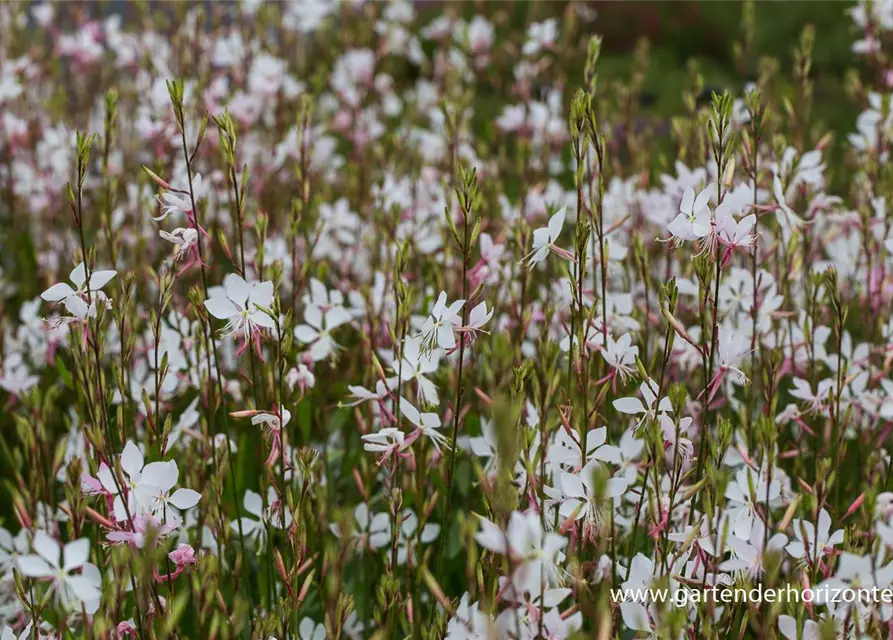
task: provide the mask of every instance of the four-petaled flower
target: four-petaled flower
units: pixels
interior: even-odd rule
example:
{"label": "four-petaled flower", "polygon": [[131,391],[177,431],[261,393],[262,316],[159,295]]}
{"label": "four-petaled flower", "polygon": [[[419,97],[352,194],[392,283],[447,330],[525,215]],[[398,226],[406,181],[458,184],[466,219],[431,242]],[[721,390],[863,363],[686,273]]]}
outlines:
{"label": "four-petaled flower", "polygon": [[269,281],[265,282],[247,282],[241,277],[235,274],[227,274],[221,287],[213,287],[208,290],[209,295],[204,304],[210,314],[219,319],[226,320],[227,324],[223,331],[225,336],[240,334],[245,338],[239,353],[245,350],[252,340],[260,356],[260,329],[273,329],[277,326],[274,320],[265,309],[269,309],[273,301],[273,283]]}
{"label": "four-petaled flower", "polygon": [[557,246],[555,242],[560,234],[564,224],[567,211],[563,207],[551,217],[546,227],[536,229],[533,233],[533,249],[525,259],[530,270],[547,257],[550,251],[565,259],[573,261],[574,257],[570,252]]}
{"label": "four-petaled flower", "polygon": [[[113,270],[93,270],[87,282],[85,263],[81,262],[72,271],[69,276],[70,281],[75,285],[76,290],[66,283],[57,283],[41,293],[41,299],[50,302],[61,302],[72,315],[81,320],[87,319],[88,313],[92,318],[96,313],[95,300],[104,298],[104,294],[100,290],[118,273]],[[88,291],[93,300],[88,299]]]}
{"label": "four-petaled flower", "polygon": [[[53,590],[58,601],[67,609],[71,609],[83,603],[89,611],[95,611],[99,603],[101,577],[98,569],[89,562],[90,540],[85,538],[78,539],[61,546],[56,540],[43,531],[37,531],[33,541],[33,547],[36,554],[20,556],[18,560],[18,567],[22,574],[31,578],[51,580]],[[79,569],[81,573],[73,573]]]}
{"label": "four-petaled flower", "polygon": [[716,189],[715,185],[708,185],[695,196],[694,190],[690,187],[685,189],[680,206],[680,212],[668,225],[668,231],[676,238],[677,242],[698,240],[707,236],[711,229],[711,214],[708,204],[710,196]]}

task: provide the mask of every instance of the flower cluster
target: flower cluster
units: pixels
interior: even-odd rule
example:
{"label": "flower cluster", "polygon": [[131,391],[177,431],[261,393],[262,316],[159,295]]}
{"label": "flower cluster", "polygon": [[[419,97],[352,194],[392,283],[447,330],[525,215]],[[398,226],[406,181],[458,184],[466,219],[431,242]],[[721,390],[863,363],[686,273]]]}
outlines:
{"label": "flower cluster", "polygon": [[[607,78],[597,15],[586,2],[531,7],[515,17],[506,7],[355,0],[148,3],[116,16],[65,3],[0,4],[0,401],[0,626],[3,640],[30,638],[489,638],[658,637],[864,638],[890,635],[893,605],[882,599],[764,602],[637,600],[616,595],[652,589],[893,589],[893,209],[891,59],[892,2],[861,2],[848,10],[860,35],[851,52],[868,66],[849,80],[860,114],[843,136],[812,115],[814,29],[795,42],[792,73],[762,63],[754,80],[707,96],[696,67],[672,120],[644,105],[648,47],[636,48],[633,78]],[[757,68],[749,7],[739,66]]]}

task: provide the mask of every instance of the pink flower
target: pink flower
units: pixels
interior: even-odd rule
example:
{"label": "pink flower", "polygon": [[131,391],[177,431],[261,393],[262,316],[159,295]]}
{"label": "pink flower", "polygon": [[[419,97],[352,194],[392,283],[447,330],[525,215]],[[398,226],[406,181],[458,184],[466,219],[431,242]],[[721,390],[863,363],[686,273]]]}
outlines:
{"label": "pink flower", "polygon": [[194,549],[189,545],[181,542],[176,549],[168,554],[168,558],[176,564],[178,569],[188,566],[196,564],[198,560],[196,558]]}

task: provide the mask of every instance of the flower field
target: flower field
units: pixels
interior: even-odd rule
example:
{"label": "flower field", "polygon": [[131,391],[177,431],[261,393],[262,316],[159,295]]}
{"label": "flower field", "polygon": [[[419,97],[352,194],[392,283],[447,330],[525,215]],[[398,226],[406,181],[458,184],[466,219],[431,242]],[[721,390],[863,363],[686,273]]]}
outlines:
{"label": "flower field", "polygon": [[[245,0],[238,2],[4,2],[0,7],[0,619],[1,639],[505,639],[893,638],[893,195],[892,2],[821,3],[846,60],[827,63],[824,31],[804,21],[780,58],[759,51],[773,15],[762,3],[728,4],[730,64],[715,87],[698,61],[667,63],[644,37],[617,49],[623,16],[640,15],[644,34],[663,9],[630,3]],[[684,3],[684,20],[712,4]]]}

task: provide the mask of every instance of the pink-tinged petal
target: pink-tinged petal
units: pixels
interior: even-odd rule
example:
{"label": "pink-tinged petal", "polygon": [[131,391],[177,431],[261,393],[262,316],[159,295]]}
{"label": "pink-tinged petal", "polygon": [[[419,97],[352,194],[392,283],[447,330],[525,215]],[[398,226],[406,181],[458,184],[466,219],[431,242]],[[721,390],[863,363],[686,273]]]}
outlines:
{"label": "pink-tinged petal", "polygon": [[193,490],[180,488],[169,497],[169,502],[179,509],[184,510],[194,507],[201,500],[201,494]]}
{"label": "pink-tinged petal", "polygon": [[67,283],[58,283],[41,293],[41,298],[46,301],[51,302],[57,302],[75,294],[75,292]]}
{"label": "pink-tinged petal", "polygon": [[223,320],[227,320],[232,317],[238,315],[239,310],[233,302],[226,297],[222,296],[215,296],[205,300],[204,304],[209,313],[216,318]]}
{"label": "pink-tinged petal", "polygon": [[106,539],[111,542],[130,542],[133,538],[134,533],[123,531],[111,531],[106,534]]}

